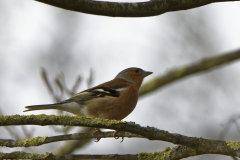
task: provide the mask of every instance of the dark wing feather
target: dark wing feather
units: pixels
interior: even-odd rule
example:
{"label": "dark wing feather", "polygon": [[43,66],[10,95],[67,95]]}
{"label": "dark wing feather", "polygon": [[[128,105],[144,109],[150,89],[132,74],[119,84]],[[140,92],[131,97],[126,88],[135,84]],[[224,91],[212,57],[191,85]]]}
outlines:
{"label": "dark wing feather", "polygon": [[108,87],[104,86],[105,85],[100,85],[83,91],[75,95],[69,99],[65,101],[72,101],[83,104],[87,101],[92,99],[95,98],[99,98],[107,96],[118,97],[120,96],[120,89],[122,89],[128,86],[128,83],[119,83],[117,84],[110,87],[112,88]]}
{"label": "dark wing feather", "polygon": [[98,87],[100,88],[96,88],[90,92],[94,93],[91,95],[94,97],[103,97],[107,96],[118,97],[120,96],[119,91],[105,87]]}

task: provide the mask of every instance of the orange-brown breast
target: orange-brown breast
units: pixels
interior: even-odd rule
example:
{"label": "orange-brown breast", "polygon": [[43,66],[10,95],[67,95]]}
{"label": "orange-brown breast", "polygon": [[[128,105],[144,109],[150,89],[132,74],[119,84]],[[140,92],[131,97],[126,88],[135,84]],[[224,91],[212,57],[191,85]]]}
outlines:
{"label": "orange-brown breast", "polygon": [[138,88],[139,87],[134,84],[130,83],[128,87],[122,88],[121,92],[119,97],[112,97],[108,96],[102,97],[97,98],[97,100],[91,100],[87,102],[85,110],[87,116],[92,117],[108,119],[113,119],[120,120],[124,118],[131,113],[134,109],[137,103],[138,97]]}

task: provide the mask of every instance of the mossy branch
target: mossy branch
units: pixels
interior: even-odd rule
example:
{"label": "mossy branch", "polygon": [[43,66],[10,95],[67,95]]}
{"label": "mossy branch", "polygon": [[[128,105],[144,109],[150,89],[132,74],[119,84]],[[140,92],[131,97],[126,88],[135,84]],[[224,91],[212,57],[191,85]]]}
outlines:
{"label": "mossy branch", "polygon": [[[39,146],[45,144],[62,141],[71,140],[80,140],[94,138],[113,138],[114,136],[113,137],[114,132],[98,132],[96,133],[78,133],[63,135],[54,136],[50,137],[39,137],[23,139],[19,140],[7,139],[0,139],[0,146],[5,147],[13,148],[14,147],[24,147]],[[120,137],[137,138],[145,138],[141,136],[136,134],[125,132],[119,131],[118,133],[117,131],[116,137]]]}
{"label": "mossy branch", "polygon": [[184,78],[193,74],[199,73],[213,69],[221,65],[227,64],[233,61],[240,59],[240,50],[236,50],[236,51],[225,53],[227,54],[224,54],[203,59],[192,64],[180,67],[178,67],[169,71],[165,74],[162,76],[160,76],[148,82],[143,85],[142,86],[140,90],[140,96],[142,96],[146,94],[151,93],[156,90],[170,83],[180,79],[183,78]]}
{"label": "mossy branch", "polygon": [[84,126],[91,127],[106,128],[111,129],[128,132],[140,135],[147,138],[151,140],[159,140],[169,142],[174,144],[181,145],[192,148],[197,155],[204,154],[218,154],[234,156],[239,157],[240,153],[240,143],[231,141],[222,141],[205,139],[203,138],[189,137],[178,134],[174,134],[148,126],[147,127],[143,127],[133,122],[128,122],[112,120],[103,119],[95,118],[90,118],[78,116],[59,116],[49,115],[51,116],[43,115],[38,115],[22,116],[18,115],[8,116],[4,116],[0,115],[0,126],[19,125],[53,125],[76,126]]}
{"label": "mossy branch", "polygon": [[102,159],[106,159],[133,160],[152,160],[157,159],[166,160],[170,160],[183,158],[196,155],[196,152],[192,149],[188,147],[182,146],[177,146],[173,148],[167,148],[163,151],[162,152],[148,153],[144,152],[137,154],[133,155],[127,154],[129,155],[110,154],[106,155],[68,155],[62,156],[54,155],[49,153],[43,154],[34,154],[22,152],[2,153],[0,153],[0,159],[12,159],[16,158],[21,159],[45,159],[45,160],[49,159],[53,160],[66,159],[70,160],[85,159],[95,159],[93,160]]}
{"label": "mossy branch", "polygon": [[92,159],[96,160],[105,159],[111,160],[109,159],[120,160],[176,160],[189,157],[204,154],[198,152],[198,149],[190,148],[192,147],[180,146],[176,146],[172,148],[167,147],[164,151],[160,152],[150,153],[142,152],[138,154],[134,154],[130,155],[131,154],[123,155],[116,154],[98,155],[91,155],[87,154],[77,155],[56,155],[46,152],[48,153],[42,154],[34,154],[23,152],[2,153],[0,151],[0,159],[42,159],[46,160],[50,159],[53,160],[66,159],[70,160],[87,159]]}
{"label": "mossy branch", "polygon": [[0,151],[0,159],[36,159],[53,160],[66,160],[64,159],[71,160],[88,159],[94,160],[103,159],[125,160],[136,160],[138,159],[138,155],[120,155],[116,154],[100,155],[64,155],[62,156],[58,155],[54,155],[50,153],[40,154],[34,154],[23,152],[2,153]]}
{"label": "mossy branch", "polygon": [[154,0],[143,2],[135,2],[131,3],[119,2],[115,2],[84,0],[34,0],[36,1],[47,4],[67,10],[80,12],[90,14],[106,16],[117,17],[144,17],[160,15],[167,12],[183,10],[191,9],[197,7],[203,6],[209,4],[219,2],[232,2],[232,0],[197,0],[199,1],[193,0]]}

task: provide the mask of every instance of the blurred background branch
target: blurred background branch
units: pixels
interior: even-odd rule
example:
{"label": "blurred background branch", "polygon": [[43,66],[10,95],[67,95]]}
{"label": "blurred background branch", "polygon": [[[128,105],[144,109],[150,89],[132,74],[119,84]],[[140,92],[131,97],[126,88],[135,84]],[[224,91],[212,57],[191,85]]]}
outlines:
{"label": "blurred background branch", "polygon": [[235,126],[239,134],[240,134],[240,127],[238,123],[239,119],[240,119],[240,115],[232,115],[227,121],[222,124],[223,128],[219,135],[219,140],[224,140],[226,135],[230,130],[233,126]]}
{"label": "blurred background branch", "polygon": [[211,57],[200,60],[192,64],[181,67],[178,67],[169,71],[165,74],[162,76],[160,76],[151,80],[143,85],[142,86],[140,90],[140,96],[150,93],[170,83],[175,81],[186,77],[190,75],[213,69],[221,65],[227,64],[240,58],[240,50],[236,50],[236,51],[225,53],[226,54]]}
{"label": "blurred background branch", "polygon": [[[64,73],[61,73],[57,75],[54,79],[53,83],[50,83],[50,81],[47,72],[45,68],[41,68],[41,76],[45,85],[54,101],[54,102],[58,102],[62,101],[65,94],[69,96],[70,97],[77,93],[79,87],[82,81],[82,78],[79,74],[76,79],[76,80],[71,89],[68,89],[67,85],[66,85]],[[62,147],[56,147],[56,148],[53,152],[54,154],[59,155],[63,155],[72,153],[75,150],[84,147],[91,142],[91,139],[83,139],[80,141],[66,141],[65,144],[64,143]],[[65,127],[49,126],[56,132],[67,134],[73,128],[70,126]],[[86,81],[89,88],[92,84],[93,80],[93,72],[91,68],[89,76]],[[77,130],[77,132],[82,133],[90,132],[93,131],[93,128],[84,127],[86,128],[81,128]],[[61,114],[65,113],[65,114],[69,115],[68,113],[61,111],[57,111],[56,110],[57,114]],[[59,92],[61,93],[57,94],[57,90],[61,91]]]}
{"label": "blurred background branch", "polygon": [[231,2],[234,0],[207,0],[197,1],[193,0],[189,1],[181,0],[170,0],[166,1],[158,0],[153,0],[145,2],[131,2],[133,3],[127,2],[111,2],[103,1],[81,0],[70,0],[66,1],[52,0],[34,0],[36,1],[47,4],[57,7],[69,10],[74,11],[90,14],[107,16],[116,17],[143,17],[154,16],[162,14],[167,12],[183,10],[190,9],[197,7],[203,6],[211,3],[222,2]]}

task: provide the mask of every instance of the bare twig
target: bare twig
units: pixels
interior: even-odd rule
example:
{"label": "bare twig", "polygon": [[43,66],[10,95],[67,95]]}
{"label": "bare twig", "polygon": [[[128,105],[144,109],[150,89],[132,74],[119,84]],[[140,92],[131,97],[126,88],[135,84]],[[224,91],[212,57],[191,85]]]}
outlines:
{"label": "bare twig", "polygon": [[61,81],[61,79],[63,75],[63,73],[61,74],[57,76],[56,76],[54,80],[55,84],[59,90],[60,92],[59,96],[58,97],[58,102],[59,102],[63,99],[64,93],[64,87]]}
{"label": "bare twig", "polygon": [[62,73],[58,76],[57,77],[56,79],[60,80],[59,81],[59,86],[60,84],[63,90],[63,94],[64,92],[70,96],[74,95],[76,93],[71,92],[73,91],[69,89],[68,88],[66,84],[64,73]]}
{"label": "bare twig", "polygon": [[46,69],[42,67],[41,70],[41,76],[43,80],[43,81],[45,84],[48,90],[54,101],[54,102],[58,102],[61,101],[60,97],[56,94],[53,88],[53,87],[49,81],[49,80]]}
{"label": "bare twig", "polygon": [[229,131],[232,126],[235,125],[239,133],[240,133],[240,128],[237,122],[240,118],[240,115],[232,115],[234,116],[230,116],[232,117],[228,119],[223,125],[224,128],[223,129],[220,133],[219,136],[219,140],[224,140],[226,135]]}
{"label": "bare twig", "polygon": [[[77,90],[80,85],[82,81],[82,77],[81,76],[77,76],[76,80],[72,88],[72,93],[76,94],[77,92]],[[72,96],[72,95],[71,94],[71,96]]]}
{"label": "bare twig", "polygon": [[93,81],[93,76],[94,74],[92,69],[90,69],[90,74],[88,79],[87,80],[87,85],[89,89],[92,85]]}
{"label": "bare twig", "polygon": [[[31,132],[27,130],[28,129],[24,126],[21,126],[21,129],[23,133],[24,138],[25,137],[30,137],[34,134],[35,130],[34,128],[31,128]],[[15,131],[16,133],[16,128]],[[18,132],[18,134],[19,134],[19,133]]]}

